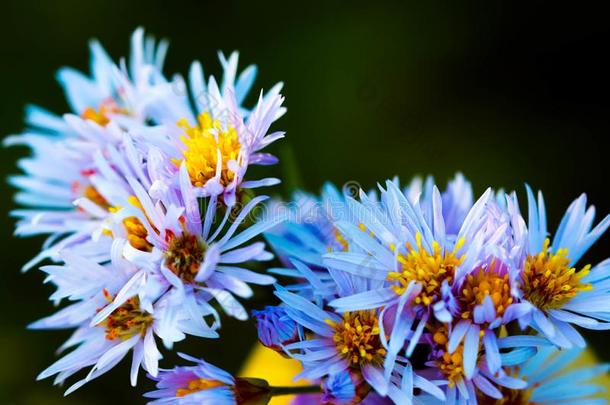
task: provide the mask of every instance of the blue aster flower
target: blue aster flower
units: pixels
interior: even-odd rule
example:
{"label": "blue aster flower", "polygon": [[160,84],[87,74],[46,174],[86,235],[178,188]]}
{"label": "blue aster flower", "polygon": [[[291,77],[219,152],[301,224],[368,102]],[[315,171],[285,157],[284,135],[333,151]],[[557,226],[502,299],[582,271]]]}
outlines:
{"label": "blue aster flower", "polygon": [[[159,193],[155,199],[134,177],[127,178],[134,195],[127,197],[111,215],[108,231],[113,239],[113,250],[117,250],[138,269],[131,282],[121,289],[121,296],[127,298],[149,289],[159,290],[159,295],[167,296],[169,308],[186,308],[191,315],[187,333],[205,337],[210,327],[203,320],[208,316],[213,316],[216,324],[220,322],[218,311],[211,303],[214,299],[227,314],[241,320],[248,319],[248,313],[236,297],[249,298],[254,294],[249,284],[269,285],[276,281],[270,275],[259,274],[244,267],[245,263],[251,261],[269,261],[273,256],[261,241],[252,242],[253,238],[282,221],[282,217],[264,218],[257,222],[253,210],[268,197],[256,196],[238,210],[219,210],[216,198],[212,197],[205,206],[200,206],[196,196],[191,193],[190,182],[186,168],[183,164],[180,174],[181,187],[178,193],[171,189]],[[117,301],[97,315],[93,322],[100,321],[109,312],[122,302]],[[243,226],[249,217],[254,223],[248,226]]]}
{"label": "blue aster flower", "polygon": [[594,206],[587,208],[584,194],[575,200],[566,211],[552,240],[548,238],[545,204],[541,192],[537,202],[531,190],[527,187],[528,202],[529,206],[527,250],[522,259],[522,269],[519,284],[523,301],[531,305],[529,316],[521,318],[523,326],[529,324],[560,347],[569,347],[573,345],[584,348],[585,342],[573,325],[596,330],[610,329],[610,261],[606,260],[591,268],[591,265],[577,266],[580,259],[596,241],[610,226],[610,215],[605,217],[600,223],[593,227],[595,212]]}
{"label": "blue aster flower", "polygon": [[[403,312],[391,313],[385,310],[375,309],[348,311],[337,313],[328,311],[300,296],[279,287],[275,294],[284,302],[286,314],[305,329],[303,340],[284,347],[288,355],[300,361],[303,365],[304,371],[297,377],[315,380],[324,379],[336,374],[347,371],[358,373],[370,388],[382,396],[388,396],[397,403],[411,403],[414,387],[430,393],[440,399],[444,398],[442,392],[432,383],[414,372],[408,360],[394,354],[399,351],[395,346],[403,347],[409,329],[403,327],[407,316],[413,317],[413,313]],[[368,288],[367,281],[353,277],[349,286],[344,286],[344,290],[361,291]],[[399,310],[404,307],[405,299],[399,306]],[[400,323],[395,319],[400,317]],[[335,282],[342,283],[343,279]]]}
{"label": "blue aster flower", "polygon": [[350,296],[344,296],[329,303],[339,311],[349,311],[383,307],[397,307],[403,300],[416,314],[416,319],[408,318],[406,326],[414,328],[414,335],[407,350],[407,357],[411,354],[431,316],[442,322],[450,322],[456,305],[452,290],[453,280],[460,279],[484,258],[486,233],[482,231],[486,218],[486,206],[491,196],[490,189],[474,204],[461,227],[457,237],[448,237],[444,225],[441,195],[437,188],[433,188],[432,204],[434,209],[431,220],[426,220],[419,205],[411,203],[392,181],[388,181],[380,197],[381,204],[376,204],[363,195],[360,202],[351,201],[358,209],[351,210],[354,214],[352,221],[339,221],[335,224],[351,245],[358,247],[356,251],[329,253],[323,257],[327,267],[379,282],[378,287]]}
{"label": "blue aster flower", "polygon": [[241,105],[255,79],[255,70],[248,68],[236,79],[238,53],[233,53],[228,60],[221,52],[219,56],[224,69],[223,81],[220,86],[212,75],[206,83],[200,63],[196,62],[192,65],[188,90],[170,97],[164,97],[156,106],[155,122],[161,122],[159,126],[133,129],[140,132],[143,145],[154,145],[165,158],[159,163],[162,168],[158,173],[163,178],[164,186],[170,188],[179,188],[178,174],[182,165],[186,166],[190,181],[191,192],[200,197],[219,197],[219,201],[230,208],[238,202],[238,194],[244,190],[279,184],[277,177],[252,180],[244,178],[250,165],[272,165],[278,162],[277,157],[262,151],[270,144],[284,137],[283,131],[269,132],[272,124],[287,111],[282,105],[284,98],[280,93],[283,84],[276,85],[263,96],[262,90],[255,106],[250,111]]}
{"label": "blue aster flower", "polygon": [[[515,194],[507,195],[499,192],[497,198],[506,200],[503,207],[495,201],[488,201],[485,225],[479,230],[484,235],[485,258],[453,282],[452,288],[455,299],[455,304],[453,313],[454,321],[449,338],[448,353],[453,354],[462,340],[466,340],[465,345],[469,347],[478,347],[480,342],[485,353],[486,366],[493,373],[497,372],[501,365],[501,356],[497,344],[496,334],[499,328],[527,314],[530,306],[519,301],[520,296],[517,285],[520,269],[515,260],[524,249],[525,224],[519,213]],[[464,373],[469,379],[473,376],[479,351],[469,351],[464,354]]]}
{"label": "blue aster flower", "polygon": [[[497,370],[492,372],[487,365],[486,356],[481,349],[482,344],[478,338],[468,337],[461,342],[453,352],[449,351],[450,342],[449,338],[452,334],[453,324],[434,323],[429,326],[424,338],[431,347],[429,360],[426,364],[436,371],[436,376],[444,381],[447,404],[477,404],[477,398],[482,398],[486,401],[502,400],[504,390],[523,390],[527,385],[526,381],[511,373],[511,367],[524,363],[535,354],[538,348],[551,346],[550,342],[543,338],[535,336],[510,336],[497,339],[497,348],[505,351],[499,357],[500,365]],[[475,366],[467,376],[468,361],[474,357]],[[467,333],[474,335],[480,332],[471,328]]]}
{"label": "blue aster flower", "polygon": [[172,404],[187,405],[204,404],[237,405],[236,382],[235,378],[225,371],[200,359],[179,353],[180,357],[196,364],[192,366],[180,366],[167,370],[161,370],[157,376],[150,377],[157,382],[155,391],[149,392],[143,395],[154,400],[148,404]]}

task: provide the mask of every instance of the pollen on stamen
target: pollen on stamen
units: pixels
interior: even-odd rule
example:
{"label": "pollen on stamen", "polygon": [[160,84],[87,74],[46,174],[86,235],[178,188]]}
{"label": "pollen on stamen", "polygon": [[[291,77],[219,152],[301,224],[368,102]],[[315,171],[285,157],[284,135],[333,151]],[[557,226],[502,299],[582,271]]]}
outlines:
{"label": "pollen on stamen", "polygon": [[209,380],[201,378],[197,378],[192,380],[187,383],[186,387],[176,389],[176,397],[183,397],[190,394],[201,391],[218,387],[225,385],[221,382],[216,380]]}
{"label": "pollen on stamen", "polygon": [[336,250],[345,252],[349,251],[349,243],[347,240],[339,230],[334,227],[332,232],[334,239],[327,249],[329,252],[338,251]]}
{"label": "pollen on stamen", "polygon": [[[153,319],[152,315],[141,309],[139,299],[137,296],[127,300],[126,302],[112,312],[99,326],[105,327],[107,340],[116,340],[114,339],[126,340],[138,334],[144,337],[149,327],[153,324]],[[104,296],[111,302],[114,298],[104,289]]]}
{"label": "pollen on stamen", "polygon": [[334,328],[333,340],[340,355],[349,361],[351,367],[357,367],[366,364],[373,364],[378,365],[383,364],[386,353],[381,341],[377,315],[375,311],[356,311],[343,313],[343,320],[340,322],[335,322],[328,320],[327,323]]}
{"label": "pollen on stamen", "polygon": [[218,120],[213,120],[209,113],[205,112],[198,116],[198,125],[190,126],[186,119],[182,119],[176,124],[184,130],[181,140],[184,146],[182,159],[173,159],[172,162],[179,167],[184,161],[192,184],[197,187],[203,187],[208,181],[216,176],[219,161],[220,159],[220,182],[224,187],[234,180],[235,172],[229,168],[229,161],[238,161],[240,157],[241,146],[236,129],[232,127],[224,128]]}
{"label": "pollen on stamen", "polygon": [[449,283],[453,281],[456,267],[463,262],[464,256],[458,257],[457,253],[463,244],[463,239],[458,240],[453,250],[444,252],[440,245],[436,242],[432,242],[432,252],[429,252],[423,247],[421,234],[417,232],[416,237],[417,248],[413,248],[410,244],[406,245],[408,253],[404,254],[398,254],[397,257],[400,267],[400,271],[393,272],[389,272],[387,279],[395,283],[391,287],[397,295],[402,295],[406,290],[410,282],[413,281],[420,283],[423,287],[420,293],[415,299],[415,303],[427,306],[432,304],[440,298],[442,285],[445,280]]}
{"label": "pollen on stamen", "polygon": [[96,188],[91,185],[85,187],[83,192],[83,196],[90,200],[100,207],[107,210],[110,208],[110,204],[108,202],[100,193]]}
{"label": "pollen on stamen", "polygon": [[97,109],[90,107],[85,108],[81,114],[81,118],[90,120],[95,122],[101,126],[106,126],[110,121],[109,115],[116,114],[128,114],[127,110],[120,108],[115,101],[111,98],[102,101]]}
{"label": "pollen on stamen", "polygon": [[169,269],[186,283],[193,283],[205,256],[206,246],[202,240],[197,236],[185,232],[179,236],[176,236],[169,241],[169,245],[165,254],[165,263],[168,269]]}
{"label": "pollen on stamen", "polygon": [[440,372],[447,378],[449,387],[454,387],[458,381],[462,380],[465,376],[464,371],[463,356],[464,346],[462,341],[453,353],[449,353],[448,348],[448,332],[447,328],[444,324],[438,323],[431,326],[431,333],[433,342],[436,346],[434,350],[435,354],[435,359],[434,361]]}
{"label": "pollen on stamen", "polygon": [[579,272],[574,267],[570,267],[570,262],[567,249],[559,249],[554,254],[549,251],[550,240],[546,239],[543,245],[543,249],[539,254],[527,256],[522,274],[520,286],[526,299],[538,308],[544,310],[557,309],[562,307],[580,292],[592,290],[591,284],[583,283],[582,279],[589,274],[591,266],[586,264]]}
{"label": "pollen on stamen", "polygon": [[[135,216],[130,216],[125,218],[124,218],[122,222],[125,229],[127,240],[129,241],[130,245],[139,250],[146,252],[152,252],[153,245],[148,240],[148,231],[139,218]],[[147,219],[148,219],[139,200],[135,196],[131,196],[127,199],[129,203],[143,212]],[[120,206],[115,206],[108,209],[112,214],[118,212],[123,208]],[[106,234],[112,236],[111,232],[107,230]]]}
{"label": "pollen on stamen", "polygon": [[[327,252],[340,251],[346,252],[349,251],[349,242],[345,236],[337,229],[333,227],[332,232],[333,239],[327,248]],[[364,232],[367,232],[367,228],[363,223],[359,223],[358,226],[359,229]],[[375,236],[374,232],[368,231],[369,236],[374,238]]]}
{"label": "pollen on stamen", "polygon": [[491,297],[496,312],[496,316],[501,317],[505,311],[513,302],[513,300],[508,272],[494,260],[488,267],[480,267],[472,273],[467,275],[462,286],[458,299],[460,306],[462,319],[472,319],[473,313],[475,307],[482,304],[487,296]]}

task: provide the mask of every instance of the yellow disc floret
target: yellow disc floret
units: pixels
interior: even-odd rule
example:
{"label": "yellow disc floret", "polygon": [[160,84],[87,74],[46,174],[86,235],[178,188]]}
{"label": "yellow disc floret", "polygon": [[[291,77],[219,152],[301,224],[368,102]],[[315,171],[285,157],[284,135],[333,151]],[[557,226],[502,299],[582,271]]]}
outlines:
{"label": "yellow disc floret", "polygon": [[349,243],[347,240],[339,230],[335,228],[334,227],[332,232],[334,239],[330,247],[329,245],[327,249],[330,253],[331,252],[336,250],[345,252],[349,251]]}
{"label": "yellow disc floret", "polygon": [[472,273],[467,276],[462,286],[459,300],[462,312],[461,315],[462,319],[472,319],[473,313],[475,307],[482,304],[486,297],[490,296],[496,312],[496,316],[501,317],[504,313],[507,307],[513,303],[508,273],[501,274],[498,272],[496,263],[494,260],[488,268],[480,267]]}
{"label": "yellow disc floret", "polygon": [[437,242],[432,242],[432,252],[429,252],[423,247],[421,234],[417,232],[416,237],[417,249],[415,249],[409,244],[406,245],[408,252],[407,254],[398,254],[397,259],[401,267],[401,271],[393,272],[389,272],[387,280],[397,282],[391,287],[397,295],[403,294],[406,290],[410,282],[414,281],[422,284],[422,290],[415,299],[416,304],[430,305],[437,301],[440,297],[442,284],[445,280],[449,283],[452,283],[455,273],[455,268],[462,263],[464,257],[457,257],[457,252],[464,243],[463,239],[458,240],[452,252],[444,251]]}
{"label": "yellow disc floret", "polygon": [[218,387],[226,385],[221,382],[216,380],[209,380],[201,378],[189,381],[186,387],[176,389],[176,397],[183,397],[190,394],[201,391]]}
{"label": "yellow disc floret", "polygon": [[523,270],[521,288],[526,299],[541,310],[559,309],[575,297],[578,292],[591,290],[591,284],[583,283],[582,278],[589,274],[591,265],[587,265],[579,271],[570,266],[567,249],[558,249],[554,255],[549,250],[550,242],[547,238],[544,243],[542,252],[536,255],[527,256]]}
{"label": "yellow disc floret", "polygon": [[449,387],[454,387],[456,383],[464,378],[464,372],[463,355],[464,345],[462,341],[453,353],[449,353],[448,348],[448,331],[446,325],[438,323],[432,329],[432,337],[437,350],[439,354],[435,361],[436,365],[441,373],[447,378]]}
{"label": "yellow disc floret", "polygon": [[352,367],[361,366],[365,364],[372,364],[379,365],[383,363],[386,353],[380,338],[380,332],[378,324],[378,317],[375,311],[370,310],[364,311],[347,312],[343,314],[343,319],[340,323],[327,320],[327,323],[334,328],[333,340],[340,355],[347,359]]}
{"label": "yellow disc floret", "polygon": [[[112,312],[100,325],[106,329],[106,338],[109,340],[116,340],[114,339],[126,340],[138,334],[143,337],[148,329],[153,323],[153,316],[140,308],[139,298],[136,296],[129,299],[123,304]],[[110,302],[112,298],[105,289],[104,292],[106,297]]]}
{"label": "yellow disc floret", "polygon": [[[133,248],[146,252],[152,251],[153,246],[147,239],[149,233],[138,217],[134,216],[123,218],[122,222],[127,235],[127,239]],[[132,205],[144,212],[144,210],[138,199],[134,196],[130,196],[127,201]],[[115,207],[110,207],[109,210],[111,213],[115,213],[121,210],[122,206],[117,206]],[[112,237],[112,232],[107,230],[106,234]],[[145,213],[145,215],[149,223],[151,223]]]}
{"label": "yellow disc floret", "polygon": [[149,252],[152,250],[152,246],[147,240],[148,232],[140,220],[137,217],[133,216],[132,217],[128,217],[123,220],[123,224],[125,228],[127,234],[127,238],[130,244],[135,248],[142,251]]}
{"label": "yellow disc floret", "polygon": [[230,184],[234,179],[235,173],[229,168],[228,161],[239,161],[241,146],[237,131],[232,127],[224,128],[218,120],[213,120],[208,112],[204,112],[198,116],[198,124],[193,127],[183,118],[176,124],[185,130],[181,137],[184,147],[182,159],[173,159],[173,163],[179,167],[184,161],[190,178],[193,185],[197,187],[203,187],[208,181],[216,176],[218,164],[220,159],[220,181],[223,186]]}

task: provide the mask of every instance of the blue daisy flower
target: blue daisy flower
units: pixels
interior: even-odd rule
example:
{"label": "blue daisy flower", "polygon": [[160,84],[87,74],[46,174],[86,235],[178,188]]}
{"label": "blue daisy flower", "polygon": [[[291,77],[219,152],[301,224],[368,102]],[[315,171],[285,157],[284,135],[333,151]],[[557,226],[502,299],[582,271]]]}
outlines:
{"label": "blue daisy flower", "polygon": [[342,297],[330,302],[331,306],[342,312],[383,307],[396,307],[404,299],[416,313],[416,323],[409,318],[409,327],[415,327],[414,335],[407,351],[407,357],[411,354],[426,324],[431,317],[443,322],[450,322],[456,305],[451,286],[455,280],[459,279],[483,259],[485,235],[481,230],[486,220],[486,206],[491,196],[490,189],[474,204],[455,238],[448,236],[445,230],[442,212],[442,199],[439,191],[434,186],[432,195],[433,211],[431,222],[426,220],[418,204],[412,204],[393,182],[388,181],[386,190],[381,190],[381,207],[363,195],[360,202],[350,201],[359,208],[353,210],[354,221],[337,221],[336,226],[350,243],[357,247],[358,251],[329,253],[324,256],[325,263],[329,268],[343,271],[358,276],[378,281],[379,287],[350,296]]}
{"label": "blue daisy flower", "polygon": [[[409,329],[402,326],[407,322],[406,317],[414,315],[406,311],[394,312],[379,309],[357,310],[338,313],[328,311],[300,296],[290,292],[279,286],[276,295],[284,302],[286,314],[305,329],[304,337],[301,341],[284,346],[288,355],[302,362],[304,370],[298,377],[316,381],[346,371],[358,373],[370,388],[382,396],[388,396],[397,403],[411,403],[415,387],[443,399],[445,397],[437,386],[414,372],[408,360],[395,354],[399,351],[395,346],[403,347]],[[368,289],[367,281],[354,277],[345,289],[352,288],[352,292]],[[401,300],[398,310],[404,308],[405,300]]]}
{"label": "blue daisy flower", "polygon": [[527,250],[522,259],[522,268],[519,286],[523,301],[531,305],[531,310],[528,316],[521,319],[523,325],[530,325],[556,344],[562,347],[578,346],[583,347],[587,344],[573,325],[589,329],[602,330],[610,329],[610,261],[606,260],[591,268],[591,265],[577,266],[578,261],[596,241],[610,227],[610,215],[606,216],[600,223],[593,227],[595,208],[586,206],[586,195],[582,195],[571,204],[563,217],[552,241],[548,237],[545,205],[542,195],[539,191],[537,202],[531,189],[527,187],[528,204],[529,208]]}
{"label": "blue daisy flower", "polygon": [[[476,329],[470,328],[467,333],[473,336],[467,336],[451,353],[449,348],[453,325],[449,324],[435,323],[428,326],[424,339],[430,346],[429,361],[425,364],[437,371],[435,375],[444,380],[447,404],[476,404],[478,396],[483,396],[490,400],[503,398],[502,390],[507,389],[519,390],[526,387],[526,382],[518,377],[511,375],[509,367],[521,364],[536,353],[536,348],[551,345],[546,339],[533,336],[513,336],[497,339],[497,348],[510,350],[501,354],[499,359],[500,365],[497,370],[492,372],[487,366],[479,338],[474,336],[480,332]],[[474,359],[474,366],[468,366],[469,359]],[[473,371],[466,371],[471,367]]]}
{"label": "blue daisy flower", "polygon": [[192,366],[180,366],[167,370],[160,370],[158,375],[150,377],[157,382],[155,391],[147,392],[144,397],[154,399],[149,404],[170,404],[189,405],[202,404],[237,405],[236,382],[235,378],[225,371],[202,360],[180,353],[180,357],[196,364]]}

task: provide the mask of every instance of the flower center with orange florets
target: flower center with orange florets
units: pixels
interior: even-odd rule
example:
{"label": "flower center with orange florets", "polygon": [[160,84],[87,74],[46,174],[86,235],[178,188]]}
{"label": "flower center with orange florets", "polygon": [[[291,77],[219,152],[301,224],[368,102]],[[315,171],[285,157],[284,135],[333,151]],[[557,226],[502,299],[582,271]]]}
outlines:
{"label": "flower center with orange florets", "polygon": [[447,378],[449,387],[454,387],[456,383],[465,377],[463,360],[464,344],[462,341],[453,353],[449,353],[448,348],[448,330],[445,325],[440,323],[431,327],[432,340],[436,346],[437,355],[434,361],[442,374]]}
{"label": "flower center with orange florets", "polygon": [[214,388],[219,387],[226,385],[219,381],[215,380],[209,380],[201,378],[192,380],[187,383],[186,387],[176,389],[176,397],[183,397],[190,394],[201,391]]}
{"label": "flower center with orange florets", "polygon": [[[127,300],[126,302],[112,312],[100,325],[106,329],[106,338],[109,340],[116,340],[114,339],[126,340],[138,334],[143,337],[148,329],[153,323],[153,316],[140,308],[139,298],[137,296]],[[113,299],[105,289],[104,294],[109,301]]]}
{"label": "flower center with orange florets", "polygon": [[[145,252],[152,252],[153,245],[147,240],[148,235],[148,231],[139,218],[135,216],[131,216],[123,219],[122,222],[127,235],[127,239],[132,247]],[[130,196],[128,200],[130,204],[144,212],[144,210],[138,199],[134,196]],[[123,209],[119,206],[114,207],[110,207],[109,210],[111,213],[115,213]],[[107,232],[108,236],[112,236],[112,232]],[[149,225],[150,221],[148,221]]]}
{"label": "flower center with orange florets", "polygon": [[589,274],[591,265],[586,265],[579,271],[570,266],[567,249],[560,249],[553,255],[549,250],[550,241],[546,239],[541,253],[528,256],[524,265],[521,287],[525,299],[541,310],[557,309],[562,307],[581,291],[588,291],[592,289],[591,284],[583,283],[582,279]]}
{"label": "flower center with orange florets", "polygon": [[193,283],[201,264],[204,260],[205,256],[206,246],[198,236],[187,233],[184,233],[179,236],[174,237],[170,240],[168,249],[165,254],[165,264],[171,271],[187,283]]}
{"label": "flower center with orange florets", "polygon": [[224,128],[218,120],[213,120],[209,113],[205,112],[198,116],[198,125],[193,127],[183,118],[176,124],[185,130],[181,138],[185,148],[182,152],[183,158],[171,160],[178,168],[184,161],[192,184],[197,187],[203,187],[208,181],[216,176],[218,164],[220,159],[220,181],[223,186],[227,186],[234,180],[235,172],[229,168],[229,161],[237,161],[240,155],[241,146],[236,129],[232,127]]}
{"label": "flower center with orange florets", "polygon": [[480,267],[472,273],[467,275],[461,289],[461,293],[458,298],[462,312],[461,319],[472,319],[473,313],[475,307],[482,304],[487,296],[491,297],[496,313],[496,317],[502,317],[505,311],[513,302],[510,285],[509,276],[507,272],[501,274],[498,270],[498,266],[494,260],[487,268]]}
{"label": "flower center with orange florets", "polygon": [[380,330],[378,324],[378,317],[376,312],[371,310],[363,311],[347,312],[343,314],[343,320],[338,323],[327,319],[327,323],[334,328],[333,340],[338,351],[341,356],[348,360],[352,367],[361,366],[365,364],[372,364],[379,365],[383,364],[386,353],[380,338]]}
{"label": "flower center with orange florets", "polygon": [[414,281],[422,284],[422,290],[415,299],[416,304],[430,305],[439,300],[441,296],[441,288],[444,280],[451,284],[454,278],[456,267],[462,263],[464,256],[458,257],[457,252],[464,243],[463,239],[458,240],[453,250],[444,252],[440,245],[436,242],[432,242],[432,253],[429,252],[423,247],[421,233],[416,234],[417,249],[413,248],[410,244],[406,244],[408,254],[398,254],[397,259],[400,265],[401,271],[393,272],[389,272],[387,279],[396,283],[390,287],[398,295],[402,295],[406,290],[410,282]]}

